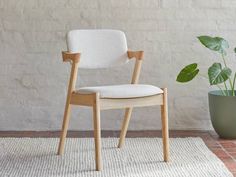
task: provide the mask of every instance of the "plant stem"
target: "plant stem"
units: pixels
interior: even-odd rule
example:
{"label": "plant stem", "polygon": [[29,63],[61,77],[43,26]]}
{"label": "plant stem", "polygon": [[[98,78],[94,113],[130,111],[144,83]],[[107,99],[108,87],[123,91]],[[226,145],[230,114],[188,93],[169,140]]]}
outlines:
{"label": "plant stem", "polygon": [[[229,83],[231,88],[232,96],[235,96],[234,88],[232,82],[231,78],[229,76]],[[227,67],[226,61],[224,57],[224,56],[223,52],[222,55],[221,53],[222,57],[225,67]],[[224,81],[225,87],[227,88],[226,84],[225,83]],[[228,93],[228,90],[226,89],[227,91]]]}
{"label": "plant stem", "polygon": [[[236,74],[236,72],[233,79],[233,91],[235,87]],[[235,97],[235,93],[234,91],[234,95]]]}
{"label": "plant stem", "polygon": [[235,96],[234,89],[231,79],[229,77],[229,81],[232,93],[232,96]]}
{"label": "plant stem", "polygon": [[224,57],[224,54],[223,53],[221,54],[225,67],[227,67],[226,61]]}
{"label": "plant stem", "polygon": [[223,91],[221,87],[217,84],[216,86],[219,88],[222,94],[222,95],[226,96],[225,92]]}
{"label": "plant stem", "polygon": [[[221,87],[217,84],[216,85],[220,90],[222,94],[222,95],[226,96],[228,92],[229,91],[224,92]],[[210,79],[206,76],[201,74],[198,75],[200,76],[208,80]],[[235,80],[236,78],[236,72],[235,74]],[[225,85],[226,86],[226,90],[227,90],[227,86]]]}
{"label": "plant stem", "polygon": [[201,74],[198,75],[200,76],[208,80],[210,79],[206,76]]}
{"label": "plant stem", "polygon": [[225,81],[224,84],[226,91],[225,89],[226,92],[226,96],[227,94],[229,97],[228,89]]}

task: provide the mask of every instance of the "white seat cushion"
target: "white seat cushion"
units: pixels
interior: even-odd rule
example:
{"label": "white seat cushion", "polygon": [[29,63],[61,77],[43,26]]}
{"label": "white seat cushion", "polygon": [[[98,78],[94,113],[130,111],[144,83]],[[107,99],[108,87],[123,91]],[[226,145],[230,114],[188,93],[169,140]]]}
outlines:
{"label": "white seat cushion", "polygon": [[100,94],[100,98],[134,98],[141,97],[150,96],[163,93],[163,91],[159,88],[151,85],[135,84],[125,84],[123,85],[115,85],[105,86],[87,87],[83,87],[76,91],[78,93],[82,94],[99,92]]}

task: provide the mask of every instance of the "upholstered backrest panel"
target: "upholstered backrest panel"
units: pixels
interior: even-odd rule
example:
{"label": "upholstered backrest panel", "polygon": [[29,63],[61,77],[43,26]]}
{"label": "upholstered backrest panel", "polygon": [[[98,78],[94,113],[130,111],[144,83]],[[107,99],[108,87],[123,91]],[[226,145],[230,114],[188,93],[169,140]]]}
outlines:
{"label": "upholstered backrest panel", "polygon": [[114,30],[72,30],[67,35],[67,43],[68,51],[74,53],[78,52],[81,53],[81,57],[79,67],[84,68],[105,68],[109,67],[118,66],[128,62],[127,53],[127,44],[125,35],[122,31]]}

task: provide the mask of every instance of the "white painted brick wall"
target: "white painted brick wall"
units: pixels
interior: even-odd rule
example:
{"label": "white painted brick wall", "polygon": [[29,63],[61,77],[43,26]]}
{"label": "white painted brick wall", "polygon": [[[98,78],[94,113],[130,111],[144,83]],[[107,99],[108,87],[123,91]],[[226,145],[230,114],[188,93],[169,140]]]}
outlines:
{"label": "white painted brick wall", "polygon": [[[61,51],[66,49],[64,38],[67,31],[78,28],[109,28],[120,29],[126,32],[130,49],[139,50],[145,50],[145,60],[142,70],[141,83],[153,84],[162,87],[166,85],[169,89],[169,113],[171,129],[211,129],[208,110],[207,93],[209,89],[207,80],[198,79],[187,85],[175,83],[176,76],[182,66],[191,62],[198,61],[204,72],[216,56],[201,46],[195,36],[204,35],[221,35],[230,41],[231,47],[236,46],[236,5],[235,0],[0,0],[0,130],[60,130],[65,101],[70,65],[62,62]],[[132,63],[122,68],[117,68],[112,73],[110,69],[102,70],[80,70],[78,86],[126,83],[131,80]],[[159,108],[141,108],[135,110],[130,125],[130,129],[160,129],[160,123]],[[87,130],[92,129],[91,111],[88,109],[74,108],[70,125],[70,129],[79,130]],[[119,129],[124,111],[117,110],[113,111],[102,112],[102,129]]]}

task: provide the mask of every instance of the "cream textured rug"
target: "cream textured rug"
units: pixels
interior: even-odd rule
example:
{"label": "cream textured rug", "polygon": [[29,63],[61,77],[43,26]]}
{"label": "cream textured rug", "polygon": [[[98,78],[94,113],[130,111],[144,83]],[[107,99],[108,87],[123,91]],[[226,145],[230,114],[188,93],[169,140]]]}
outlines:
{"label": "cream textured rug", "polygon": [[65,153],[63,156],[57,156],[56,153],[59,139],[54,138],[0,138],[0,177],[54,177],[58,176],[63,177],[143,177],[231,177],[232,175],[223,164],[206,146],[200,138],[175,138],[170,140],[171,156],[171,163],[164,163],[162,160],[162,140],[159,138],[127,138],[124,148],[120,149],[116,148],[118,142],[118,138],[102,138],[103,172],[98,172],[94,171],[95,167],[94,156],[94,141],[90,138],[84,138],[80,139],[76,138],[67,139]]}

